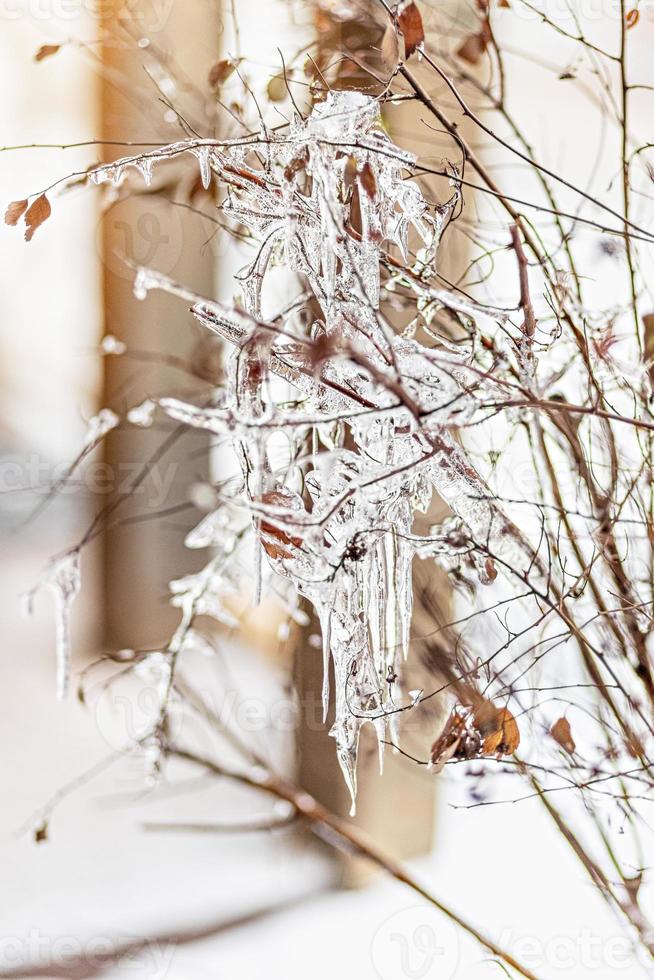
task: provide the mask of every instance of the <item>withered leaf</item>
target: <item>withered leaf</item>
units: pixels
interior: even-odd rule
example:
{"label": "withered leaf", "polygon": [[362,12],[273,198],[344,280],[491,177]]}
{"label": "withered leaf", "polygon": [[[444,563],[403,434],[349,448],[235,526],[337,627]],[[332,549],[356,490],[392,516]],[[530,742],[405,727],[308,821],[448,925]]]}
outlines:
{"label": "withered leaf", "polygon": [[496,728],[485,737],[482,746],[482,755],[510,755],[516,751],[520,743],[520,732],[514,717],[508,709],[504,708],[497,711]]}
{"label": "withered leaf", "polygon": [[391,70],[395,70],[399,60],[399,42],[395,26],[393,22],[389,21],[383,36],[381,44],[381,58],[384,66]]}
{"label": "withered leaf", "polygon": [[51,208],[50,203],[45,193],[42,194],[34,201],[25,214],[25,221],[26,225],[25,240],[30,242],[36,230],[51,216]]}
{"label": "withered leaf", "polygon": [[430,761],[430,768],[435,772],[440,772],[448,761],[456,755],[460,747],[465,731],[465,716],[455,709],[451,712],[441,733],[431,746]]}
{"label": "withered leaf", "polygon": [[214,89],[226,82],[236,69],[236,63],[230,59],[224,59],[213,64],[209,72],[208,77],[209,85]]}
{"label": "withered leaf", "polygon": [[370,163],[367,160],[359,172],[359,178],[361,185],[369,198],[374,199],[377,192],[377,183],[375,175]]}
{"label": "withered leaf", "polygon": [[287,165],[284,170],[284,179],[289,182],[292,181],[296,174],[305,169],[307,162],[307,156],[305,152],[304,154],[294,157]]}
{"label": "withered leaf", "polygon": [[353,156],[349,156],[346,162],[343,173],[343,182],[346,187],[350,187],[354,182],[356,177],[358,165],[357,159]]}
{"label": "withered leaf", "polygon": [[53,56],[60,50],[61,46],[60,44],[47,44],[40,47],[34,57],[35,62],[40,62],[49,57]]}
{"label": "withered leaf", "polygon": [[470,64],[474,65],[478,64],[487,47],[487,39],[484,32],[480,32],[467,37],[456,51],[457,56]]}
{"label": "withered leaf", "polygon": [[29,203],[27,199],[14,201],[8,205],[5,214],[5,223],[9,225],[15,226],[27,209]]}
{"label": "withered leaf", "polygon": [[[302,539],[296,535],[288,534],[280,527],[263,517],[259,521],[259,527],[261,543],[267,554],[274,559],[284,558],[289,559],[295,557],[292,548],[302,548]],[[265,492],[260,498],[261,502],[273,507],[288,508],[294,498],[287,490]]]}
{"label": "withered leaf", "polygon": [[550,730],[550,734],[555,741],[569,754],[573,754],[576,748],[576,744],[573,738],[570,724],[565,717],[561,717],[553,724]]}
{"label": "withered leaf", "polygon": [[403,0],[397,12],[398,24],[404,38],[405,52],[405,58],[410,58],[420,44],[424,43],[424,28],[421,14],[415,0]]}
{"label": "withered leaf", "polygon": [[625,13],[625,21],[627,29],[635,27],[639,20],[640,16],[640,12],[637,8],[633,8]]}

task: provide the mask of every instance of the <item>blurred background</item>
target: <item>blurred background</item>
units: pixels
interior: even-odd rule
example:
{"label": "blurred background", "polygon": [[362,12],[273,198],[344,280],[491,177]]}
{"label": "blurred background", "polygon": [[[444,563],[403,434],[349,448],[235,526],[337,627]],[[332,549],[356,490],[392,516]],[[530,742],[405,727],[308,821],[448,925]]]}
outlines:
{"label": "blurred background", "polygon": [[[149,714],[140,683],[104,688],[101,674],[85,704],[74,696],[78,678],[99,656],[125,649],[155,649],[176,625],[167,585],[207,557],[184,548],[184,536],[202,514],[206,481],[222,464],[220,451],[200,433],[176,438],[171,427],[121,425],[70,476],[92,417],[102,406],[124,415],[151,395],[205,392],[220,379],[221,350],[203,335],[183,304],[155,294],[144,304],[134,300],[126,254],[205,293],[223,294],[243,259],[229,239],[216,234],[210,198],[168,173],[141,194],[112,202],[87,185],[51,195],[53,215],[27,244],[17,228],[0,228],[0,478],[2,673],[0,744],[2,753],[0,975],[45,977],[286,978],[491,977],[502,973],[476,946],[401,886],[344,858],[293,825],[258,831],[247,825],[285,817],[251,791],[185,771],[151,791],[138,758],[114,758],[125,738],[141,732]],[[5,204],[128,151],[123,144],[169,141],[198,126],[219,133],[223,117],[207,81],[211,68],[228,56],[239,60],[254,95],[269,92],[283,53],[289,64],[308,45],[362,44],[340,18],[342,3],[292,3],[287,0],[155,0],[114,4],[100,0],[4,0],[0,6],[1,189]],[[391,853],[406,860],[447,904],[465,914],[544,977],[646,976],[616,923],[535,801],[461,810],[462,792],[450,775],[433,776],[394,756],[380,780],[369,746],[363,752],[358,824]],[[326,729],[307,711],[295,722],[296,689],[304,706],[319,703],[320,657],[304,635],[286,639],[282,611],[271,602],[249,611],[247,597],[235,597],[241,628],[220,633],[218,657],[193,659],[197,683],[272,763],[342,814],[348,805]],[[32,617],[22,618],[20,596],[34,586],[49,558],[90,533],[82,559],[82,589],[73,612],[74,681],[68,701],[56,701],[53,607],[46,589],[36,594]],[[573,135],[584,109],[560,88],[534,123],[559,168],[586,171],[596,149],[589,139],[586,161],[565,156],[566,134]],[[413,109],[394,115],[393,136],[401,145],[425,148],[420,113]],[[528,52],[537,23],[505,19],[506,42]],[[543,106],[543,92],[519,86],[523,53],[511,62],[518,102]],[[443,260],[447,269],[465,261],[465,245],[455,243]],[[538,57],[565,65],[569,53],[562,43]],[[441,612],[452,601],[441,580],[432,583]],[[465,27],[466,11],[452,8],[448,22]],[[45,827],[42,808],[54,797],[59,805]],[[592,22],[610,44],[614,25]],[[425,4],[434,32],[440,23],[435,5]],[[217,822],[236,826],[218,833],[200,830]],[[94,531],[97,514],[109,506],[108,518]],[[431,734],[415,733],[424,753]],[[166,832],[161,823],[193,825]],[[175,194],[159,182],[175,178]],[[277,122],[290,106],[279,104]]]}

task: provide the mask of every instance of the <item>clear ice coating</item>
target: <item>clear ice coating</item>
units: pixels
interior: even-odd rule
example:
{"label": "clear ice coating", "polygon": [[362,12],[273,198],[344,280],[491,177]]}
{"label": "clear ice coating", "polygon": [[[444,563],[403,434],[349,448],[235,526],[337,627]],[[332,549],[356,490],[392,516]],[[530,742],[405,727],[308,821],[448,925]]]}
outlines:
{"label": "clear ice coating", "polygon": [[[240,542],[247,531],[256,534],[255,596],[262,587],[275,591],[296,619],[298,594],[311,601],[321,624],[324,665],[324,715],[330,701],[329,676],[333,665],[335,717],[330,733],[354,804],[359,733],[365,723],[375,727],[382,760],[398,711],[416,699],[402,694],[399,682],[408,647],[412,608],[412,559],[417,554],[453,564],[468,562],[478,582],[491,582],[497,572],[487,554],[506,555],[526,569],[538,561],[518,530],[507,520],[450,430],[473,419],[482,399],[501,395],[487,373],[472,369],[477,326],[502,316],[433,285],[437,247],[447,208],[430,205],[410,177],[415,157],[393,144],[380,125],[378,101],[360,92],[332,92],[304,119],[296,119],[287,131],[219,143],[191,140],[156,149],[146,160],[129,157],[112,165],[114,174],[138,165],[147,181],[154,163],[188,151],[198,160],[204,186],[213,178],[228,187],[222,215],[258,243],[253,261],[237,276],[242,302],[207,300],[153,270],[139,268],[133,290],[143,300],[151,289],[165,289],[191,302],[195,317],[233,350],[226,360],[226,384],[208,408],[173,398],[159,399],[159,407],[173,419],[231,439],[241,465],[241,476],[187,538],[189,548],[212,547],[214,556],[202,571],[172,583],[173,603],[183,612],[176,646],[199,612],[231,623],[228,596],[239,589]],[[428,328],[436,312],[446,307],[469,325],[470,343],[423,345],[415,339],[415,323],[398,335],[380,310],[382,285],[387,295],[399,288],[416,296],[421,320]],[[262,315],[262,290],[268,270],[280,265],[295,274],[299,294],[271,324]],[[456,517],[426,538],[412,534],[414,512],[425,509],[435,491],[449,504]],[[285,439],[294,464],[282,471],[272,463],[273,440]],[[151,420],[147,402],[127,417],[141,425]]]}
{"label": "clear ice coating", "polygon": [[119,417],[110,409],[101,409],[99,413],[90,419],[88,425],[84,443],[85,449],[94,446],[109,432],[119,425]]}
{"label": "clear ice coating", "polygon": [[61,701],[66,697],[69,683],[71,651],[70,614],[71,606],[80,589],[79,551],[75,550],[53,560],[43,573],[42,584],[48,588],[53,597],[55,612],[56,660],[57,664],[57,696]]}

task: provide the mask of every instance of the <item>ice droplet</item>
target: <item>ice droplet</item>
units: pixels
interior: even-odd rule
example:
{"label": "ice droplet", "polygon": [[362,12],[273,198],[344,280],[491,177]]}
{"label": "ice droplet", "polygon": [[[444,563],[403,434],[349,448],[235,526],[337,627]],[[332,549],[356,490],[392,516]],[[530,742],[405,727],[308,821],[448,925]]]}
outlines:
{"label": "ice droplet", "polygon": [[126,344],[118,339],[114,336],[109,334],[103,337],[100,346],[102,354],[119,356],[125,353],[127,349]]}
{"label": "ice droplet", "polygon": [[141,404],[130,409],[127,414],[127,420],[132,424],[141,427],[147,427],[152,426],[156,404],[152,399],[146,399]]}
{"label": "ice droplet", "polygon": [[147,297],[149,291],[158,287],[161,283],[161,278],[152,270],[144,268],[139,268],[136,274],[133,287],[133,293],[136,299],[143,302]]}
{"label": "ice droplet", "polygon": [[89,447],[94,445],[100,441],[104,436],[118,425],[120,420],[116,413],[109,409],[105,408],[89,420],[84,442],[85,447]]}

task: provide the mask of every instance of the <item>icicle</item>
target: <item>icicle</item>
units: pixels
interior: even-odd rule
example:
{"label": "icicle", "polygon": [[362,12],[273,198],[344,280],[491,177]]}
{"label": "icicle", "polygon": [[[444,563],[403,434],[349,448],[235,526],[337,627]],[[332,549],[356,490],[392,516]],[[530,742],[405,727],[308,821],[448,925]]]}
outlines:
{"label": "icicle", "polygon": [[211,169],[211,157],[210,159],[211,149],[207,146],[201,146],[195,151],[199,164],[201,180],[203,188],[207,191],[211,185],[212,174]]}
{"label": "icicle", "polygon": [[146,156],[143,156],[137,160],[136,165],[142,175],[145,184],[148,188],[152,182],[152,178],[153,162],[151,158]]}
{"label": "icicle", "polygon": [[79,552],[75,550],[55,560],[45,571],[43,581],[53,595],[55,610],[57,675],[57,698],[63,700],[66,696],[68,688],[71,652],[70,623],[70,608],[79,591],[81,585],[79,562]]}
{"label": "icicle", "polygon": [[382,777],[384,766],[384,756],[387,738],[386,725],[386,721],[384,717],[377,717],[374,721],[374,725],[378,743],[378,751],[379,773]]}
{"label": "icicle", "polygon": [[323,665],[322,695],[323,723],[326,723],[329,709],[330,686],[329,675],[330,658],[331,652],[330,619],[331,612],[329,603],[320,603],[318,606],[318,613],[321,625],[322,643]]}

